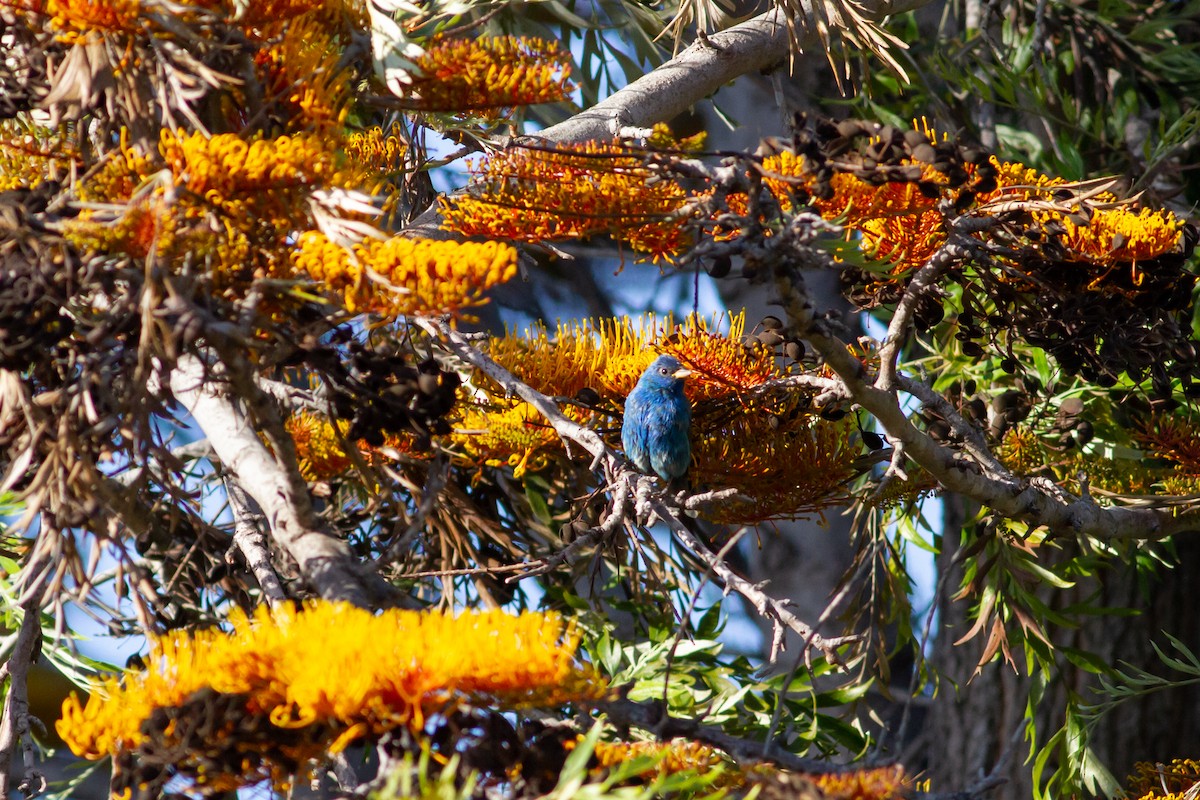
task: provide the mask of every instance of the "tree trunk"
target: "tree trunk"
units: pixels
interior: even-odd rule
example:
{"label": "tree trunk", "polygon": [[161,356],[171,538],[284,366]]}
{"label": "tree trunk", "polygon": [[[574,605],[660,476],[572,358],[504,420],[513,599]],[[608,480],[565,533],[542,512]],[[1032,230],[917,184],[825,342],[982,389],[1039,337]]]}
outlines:
{"label": "tree trunk", "polygon": [[[1020,673],[996,658],[975,674],[983,636],[957,646],[953,645],[974,622],[968,618],[969,602],[949,600],[960,584],[961,568],[953,567],[958,572],[942,585],[941,620],[931,659],[941,682],[927,721],[923,767],[935,791],[959,788],[994,769],[1008,747],[1015,749],[999,771],[1007,781],[993,796],[999,800],[1027,800],[1035,795],[1027,742],[1020,737],[1031,684],[1019,652],[1014,653]],[[1179,678],[1155,654],[1150,642],[1171,653],[1165,630],[1193,648],[1200,640],[1200,617],[1188,591],[1200,571],[1200,543],[1185,538],[1177,543],[1179,567],[1150,576],[1119,564],[1066,591],[1046,587],[1042,598],[1060,610],[1073,603],[1137,610],[1137,615],[1085,617],[1076,629],[1047,631],[1055,645],[1089,651],[1111,666],[1133,665],[1159,676]],[[1094,753],[1122,785],[1137,761],[1164,762],[1200,753],[1200,687],[1192,686],[1157,693],[1116,707],[1096,724],[1090,743]],[[1036,707],[1038,747],[1064,724],[1064,707],[1072,693],[1085,703],[1098,701],[1099,678],[1073,666],[1059,656],[1060,672]],[[960,499],[947,497],[944,545],[938,566],[941,573],[951,564],[966,514]]]}

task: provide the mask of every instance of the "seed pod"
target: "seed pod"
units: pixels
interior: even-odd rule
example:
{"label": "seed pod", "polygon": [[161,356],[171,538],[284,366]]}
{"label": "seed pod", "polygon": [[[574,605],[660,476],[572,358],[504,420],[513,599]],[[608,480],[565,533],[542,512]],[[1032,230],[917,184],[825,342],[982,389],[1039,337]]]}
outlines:
{"label": "seed pod", "polygon": [[714,258],[707,267],[707,271],[710,276],[716,279],[724,278],[728,275],[731,269],[731,258],[726,255],[721,255]]}
{"label": "seed pod", "polygon": [[771,330],[776,331],[781,330],[784,326],[783,321],[779,318],[773,315],[768,315],[763,318],[760,323],[760,327],[766,330]]}
{"label": "seed pod", "polygon": [[847,119],[839,122],[836,127],[838,135],[847,138],[852,138],[865,133],[863,121],[852,119]]}
{"label": "seed pod", "polygon": [[756,336],[759,343],[768,348],[772,349],[784,342],[784,337],[777,332],[772,330],[764,330]]}
{"label": "seed pod", "polygon": [[937,153],[932,144],[927,141],[913,147],[912,152],[912,157],[914,161],[933,164],[937,159]]}

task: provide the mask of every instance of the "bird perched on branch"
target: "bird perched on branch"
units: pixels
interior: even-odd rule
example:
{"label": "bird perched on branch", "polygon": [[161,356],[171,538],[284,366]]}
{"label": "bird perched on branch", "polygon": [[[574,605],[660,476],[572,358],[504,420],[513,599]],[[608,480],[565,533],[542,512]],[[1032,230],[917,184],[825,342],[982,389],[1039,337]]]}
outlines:
{"label": "bird perched on branch", "polygon": [[691,416],[690,404],[685,395],[683,379],[692,374],[676,358],[662,354],[645,370],[626,399],[622,429],[622,444],[626,454],[640,471],[655,474],[667,481],[683,476],[689,468],[691,454],[688,435]]}

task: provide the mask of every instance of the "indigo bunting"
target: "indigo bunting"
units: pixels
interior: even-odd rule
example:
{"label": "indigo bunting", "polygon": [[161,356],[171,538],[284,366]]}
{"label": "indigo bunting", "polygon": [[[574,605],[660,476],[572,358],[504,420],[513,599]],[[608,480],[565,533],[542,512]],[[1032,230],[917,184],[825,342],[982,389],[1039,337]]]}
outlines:
{"label": "indigo bunting", "polygon": [[684,393],[683,379],[692,374],[673,356],[661,355],[644,372],[626,399],[622,429],[622,444],[627,456],[642,472],[653,473],[668,481],[682,476],[688,469],[691,455],[688,435],[691,416],[691,407]]}

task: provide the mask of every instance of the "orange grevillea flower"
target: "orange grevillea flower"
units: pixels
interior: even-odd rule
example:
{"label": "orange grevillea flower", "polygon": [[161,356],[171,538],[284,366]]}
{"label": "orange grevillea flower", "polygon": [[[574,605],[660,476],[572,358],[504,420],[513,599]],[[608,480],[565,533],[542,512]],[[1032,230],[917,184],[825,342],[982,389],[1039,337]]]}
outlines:
{"label": "orange grevillea flower", "polygon": [[487,302],[483,294],[489,288],[512,278],[516,273],[517,253],[511,245],[498,242],[479,243],[395,237],[384,240],[368,239],[348,250],[316,231],[308,231],[300,235],[293,262],[298,272],[307,274],[341,297],[346,308],[353,312],[370,312],[387,315],[437,315],[454,313]]}
{"label": "orange grevillea flower", "polygon": [[681,223],[689,213],[689,202],[695,199],[675,181],[661,178],[645,161],[646,152],[617,142],[607,143],[591,142],[548,149],[519,145],[491,154],[472,169],[476,173],[466,195],[441,199],[445,228],[470,236],[482,236],[532,242],[570,240],[608,234],[657,261],[678,254],[690,243]]}
{"label": "orange grevillea flower", "polygon": [[1156,457],[1170,459],[1191,472],[1200,474],[1200,424],[1184,415],[1172,413],[1173,414],[1157,414],[1152,417],[1133,434],[1137,442]]}
{"label": "orange grevillea flower", "polygon": [[309,481],[324,480],[337,476],[349,469],[353,462],[344,449],[345,434],[350,424],[341,420],[336,427],[327,419],[308,413],[300,413],[289,417],[285,422],[285,428],[292,437],[295,444],[297,457],[302,475]]}
{"label": "orange grevillea flower", "polygon": [[95,33],[122,32],[128,33],[137,30],[141,5],[140,0],[47,0],[44,11],[50,18],[51,27],[62,34],[65,39],[72,40],[82,34]]}
{"label": "orange grevillea flower", "polygon": [[[922,194],[915,182],[886,182],[877,186],[844,171],[834,174],[829,184],[834,193],[827,199],[807,198],[826,218],[841,218],[848,227],[855,227],[865,220],[892,217],[903,217],[924,212],[935,207],[937,201]],[[816,182],[816,176],[804,156],[786,151],[764,158],[761,168],[764,183],[785,212],[793,210],[792,194],[798,189],[807,194]],[[921,169],[921,182],[945,183],[945,177],[929,166],[906,160],[901,164]],[[737,208],[744,211],[744,197],[735,197]]]}
{"label": "orange grevillea flower", "polygon": [[322,13],[327,14],[338,11],[343,6],[352,6],[350,2],[344,3],[339,0],[259,0],[255,2],[243,4],[232,0],[220,0],[220,5],[243,26],[254,27],[272,26],[284,21],[306,14]]}
{"label": "orange grevillea flower", "polygon": [[498,36],[478,39],[434,38],[425,48],[425,52],[414,61],[418,71],[406,89],[406,97],[413,106],[422,110],[466,113],[565,100],[572,89],[570,79],[571,56],[559,43],[532,37]]}
{"label": "orange grevillea flower", "polygon": [[817,785],[828,800],[899,800],[909,794],[912,787],[901,764],[839,773],[816,774],[806,776]]}
{"label": "orange grevillea flower", "polygon": [[254,58],[256,69],[260,76],[265,102],[285,111],[291,117],[289,126],[290,130],[322,130],[344,124],[352,100],[348,68],[338,68],[344,49],[335,43],[325,23],[314,15],[308,15],[292,21],[285,27],[283,33],[257,52]]}
{"label": "orange grevillea flower", "polygon": [[863,250],[876,260],[891,264],[893,273],[902,273],[919,268],[944,244],[947,238],[942,214],[936,210],[932,209],[919,213],[903,216],[886,216],[862,221],[858,227],[863,239]]}
{"label": "orange grevillea flower", "polygon": [[848,417],[832,423],[809,412],[803,398],[776,397],[758,401],[753,407],[723,406],[704,414],[703,406],[695,409],[692,430],[693,463],[688,477],[694,484],[717,488],[737,488],[740,495],[711,509],[708,516],[715,522],[742,524],[792,517],[846,502],[849,481],[856,477],[854,463],[862,448],[852,443],[853,421]]}
{"label": "orange grevillea flower", "polygon": [[[152,639],[146,669],[105,680],[84,703],[74,693],[66,700],[56,728],[75,754],[91,759],[120,754],[148,742],[174,750],[182,761],[172,765],[209,784],[223,778],[222,785],[263,777],[261,765],[244,756],[254,754],[260,762],[279,758],[279,744],[302,739],[307,749],[293,757],[340,750],[352,740],[403,727],[418,731],[431,713],[449,711],[462,702],[488,702],[511,708],[593,700],[607,691],[601,679],[574,658],[579,636],[573,624],[550,612],[512,615],[497,611],[459,615],[390,609],[377,614],[345,603],[314,601],[299,610],[286,605],[274,611],[260,606],[250,617],[235,609],[226,630],[176,632]],[[221,702],[227,718],[202,733],[169,722],[174,710],[198,701]],[[185,730],[206,740],[186,749],[177,745]],[[216,762],[235,772],[220,776],[203,771]],[[212,750],[241,756],[214,762],[207,757]],[[238,765],[255,765],[254,774],[240,777]]]}
{"label": "orange grevillea flower", "polygon": [[[847,166],[827,180],[829,196],[812,196],[817,180],[816,169],[801,155],[786,151],[764,158],[761,167],[762,181],[785,212],[793,211],[793,196],[801,196],[826,218],[839,220],[849,232],[862,234],[864,251],[876,259],[893,264],[892,274],[906,273],[924,264],[947,239],[946,220],[937,203],[956,197],[947,177],[931,165],[904,158],[897,166],[912,171],[911,181],[884,181],[878,184],[858,178]],[[1090,220],[1084,224],[1080,215],[1071,213],[1072,200],[1055,200],[1054,194],[1074,185],[1013,162],[1002,162],[993,157],[990,166],[996,173],[994,189],[968,197],[967,213],[990,214],[1022,208],[1033,222],[1045,228],[1062,230],[1052,236],[1064,255],[1055,259],[1096,265],[1092,288],[1103,286],[1107,267],[1148,261],[1177,249],[1184,222],[1168,212],[1122,205],[1111,193],[1100,193],[1087,199]],[[733,195],[729,199],[730,210],[745,214],[748,208],[745,196]],[[921,121],[915,126],[935,143],[940,136]],[[968,177],[977,171],[972,163],[962,166]],[[1135,265],[1133,283],[1140,281]]]}

